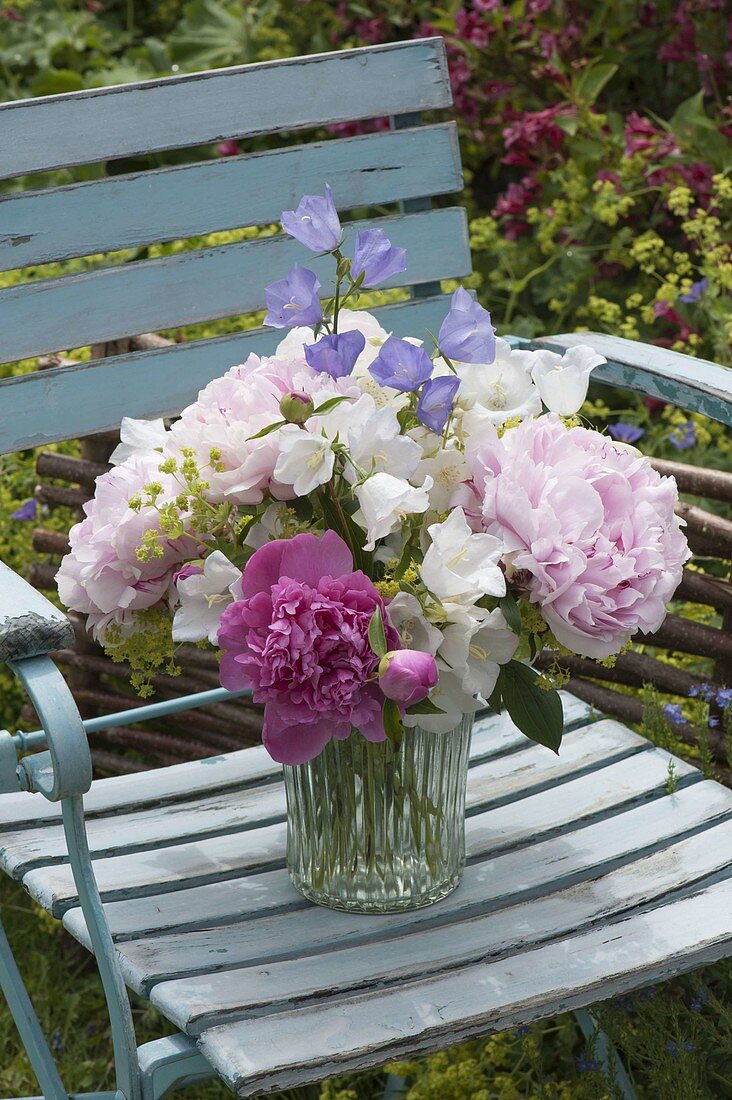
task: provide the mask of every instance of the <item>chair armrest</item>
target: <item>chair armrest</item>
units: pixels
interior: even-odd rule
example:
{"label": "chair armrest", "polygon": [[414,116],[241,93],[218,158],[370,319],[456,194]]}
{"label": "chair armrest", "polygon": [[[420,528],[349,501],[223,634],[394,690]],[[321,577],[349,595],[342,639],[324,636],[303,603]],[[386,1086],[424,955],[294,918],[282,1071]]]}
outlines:
{"label": "chair armrest", "polygon": [[562,351],[578,344],[586,344],[608,359],[607,365],[596,368],[593,378],[611,385],[640,392],[707,416],[728,425],[732,425],[732,369],[701,359],[653,345],[609,335],[588,332],[561,334],[530,342],[531,347]]}
{"label": "chair armrest", "polygon": [[67,617],[29,584],[0,561],[0,661],[19,660],[48,653],[74,644],[75,637],[73,627]]}

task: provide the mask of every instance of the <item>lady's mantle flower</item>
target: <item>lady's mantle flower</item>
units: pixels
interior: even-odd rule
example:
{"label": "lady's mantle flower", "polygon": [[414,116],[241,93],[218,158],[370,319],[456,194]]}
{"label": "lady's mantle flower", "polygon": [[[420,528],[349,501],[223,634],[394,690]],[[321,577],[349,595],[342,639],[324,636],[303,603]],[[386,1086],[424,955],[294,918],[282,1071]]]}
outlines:
{"label": "lady's mantle flower", "polygon": [[406,270],[406,254],[403,248],[392,245],[382,228],[373,228],[357,234],[354,256],[351,266],[351,276],[355,280],[362,276],[361,286],[371,288]]}
{"label": "lady's mantle flower", "polygon": [[379,660],[369,645],[368,626],[377,607],[384,618],[388,650],[399,648],[399,637],[386,619],[383,601],[372,583],[362,572],[354,572],[350,550],[337,534],[328,530],[321,539],[310,533],[268,543],[252,555],[234,589],[235,601],[224,610],[217,639],[223,651],[220,673],[221,683],[230,690],[251,688],[255,702],[265,704],[263,741],[273,759],[292,766],[314,758],[332,738],[346,739],[354,728],[369,741],[385,740],[381,716],[384,697],[375,681]]}
{"label": "lady's mantle flower", "polygon": [[453,410],[455,397],[461,383],[459,378],[443,376],[435,379],[430,379],[423,384],[417,405],[416,412],[419,421],[434,433],[441,434]]}
{"label": "lady's mantle flower", "polygon": [[564,352],[563,356],[547,350],[541,350],[535,353],[535,363],[532,370],[532,377],[546,408],[560,416],[572,416],[580,409],[586,398],[589,385],[590,374],[595,367],[606,362],[605,358],[586,345],[577,345]]}
{"label": "lady's mantle flower", "polygon": [[265,289],[265,299],[268,311],[264,319],[264,324],[269,327],[279,328],[314,325],[322,320],[322,308],[318,293],[321,284],[314,272],[296,263],[284,278],[268,285]]}
{"label": "lady's mantle flower", "polygon": [[211,553],[203,562],[203,571],[183,575],[186,571],[182,569],[177,576],[176,585],[180,603],[173,620],[172,637],[175,642],[196,642],[207,638],[212,644],[216,643],[220,619],[225,606],[232,601],[230,586],[241,577],[241,571],[229,561],[223,553],[217,550]]}
{"label": "lady's mantle flower", "polygon": [[450,310],[442,323],[438,337],[439,352],[451,360],[466,363],[492,364],[495,354],[495,332],[491,322],[490,314],[461,286],[453,293]]}
{"label": "lady's mantle flower", "polygon": [[377,356],[368,368],[373,378],[382,386],[387,386],[402,392],[413,392],[429,379],[433,370],[433,364],[422,348],[405,340],[391,336],[384,343]]}
{"label": "lady's mantle flower", "polygon": [[408,516],[426,512],[429,506],[429,491],[432,486],[432,478],[426,477],[422,486],[414,487],[408,482],[387,473],[379,472],[370,477],[354,490],[361,509],[354,515],[354,520],[367,530],[368,541],[363,549],[373,552],[377,541],[396,531]]}
{"label": "lady's mantle flower", "polygon": [[[281,217],[281,224],[285,232],[315,252],[330,252],[339,246],[341,235],[341,226],[333,200],[331,187],[325,184],[325,196],[303,196],[295,211],[283,211]],[[302,320],[303,324],[312,322]]]}
{"label": "lady's mantle flower", "polygon": [[349,376],[365,347],[366,341],[365,336],[356,329],[350,331],[324,335],[315,344],[303,346],[305,358],[312,369],[329,375],[333,378],[340,378]]}

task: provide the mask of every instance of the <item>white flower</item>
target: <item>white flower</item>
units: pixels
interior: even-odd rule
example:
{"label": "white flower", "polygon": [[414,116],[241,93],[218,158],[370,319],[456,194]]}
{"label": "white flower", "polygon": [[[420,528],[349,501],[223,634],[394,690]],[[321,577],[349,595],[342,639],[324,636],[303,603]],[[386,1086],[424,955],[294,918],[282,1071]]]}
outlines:
{"label": "white flower", "polygon": [[244,541],[244,545],[257,549],[272,540],[287,537],[292,537],[293,532],[301,528],[293,509],[284,503],[273,503],[268,506],[258,522],[254,524],[248,529]]}
{"label": "white flower", "polygon": [[120,433],[121,440],[110,456],[110,464],[119,465],[135,452],[142,451],[152,451],[162,448],[165,444],[167,436],[165,425],[163,419],[147,420],[124,417],[121,422]]}
{"label": "white flower", "polygon": [[[370,395],[365,394],[352,405],[343,404],[333,412],[340,413],[345,425],[341,434],[355,463],[368,473],[387,472],[398,478],[409,479],[418,467],[422,452],[418,444],[407,436],[403,435],[394,408],[388,406],[378,407]],[[351,463],[346,463],[345,477],[352,482],[359,478]],[[329,425],[328,434],[332,436],[332,430]]]}
{"label": "white flower", "polygon": [[[436,513],[444,513],[453,505],[455,495],[464,481],[470,476],[463,453],[454,446],[443,446],[440,437],[438,445],[432,452],[424,454],[415,477],[430,476],[434,482],[430,494],[430,506]],[[435,433],[429,433],[430,439],[435,440]]]}
{"label": "white flower", "polygon": [[586,345],[576,345],[565,352],[563,356],[547,350],[541,350],[535,353],[535,363],[532,370],[532,378],[537,387],[544,405],[551,411],[561,416],[572,416],[579,410],[586,399],[591,371],[597,366],[606,362],[605,358]]}
{"label": "white flower", "polygon": [[430,477],[426,478],[422,487],[414,487],[406,481],[382,472],[373,475],[354,490],[361,509],[353,517],[367,531],[368,541],[364,548],[368,551],[374,550],[376,541],[385,537],[398,528],[408,515],[423,513],[429,506],[429,491],[433,485]]}
{"label": "white flower", "polygon": [[456,508],[444,523],[431,525],[428,529],[432,542],[425,554],[420,571],[421,578],[428,589],[448,611],[472,604],[485,595],[504,596],[506,591],[504,575],[498,564],[504,549],[502,541],[491,535],[472,532],[461,508]]}
{"label": "white flower", "polygon": [[499,424],[510,418],[517,417],[524,418],[541,412],[541,401],[539,393],[531,378],[530,369],[533,359],[532,353],[512,350],[507,341],[496,339],[496,359],[490,364],[456,364],[456,369],[461,380],[458,402],[468,409],[467,421],[470,426],[465,428],[472,433],[478,429],[481,420]]}
{"label": "white flower", "polygon": [[180,605],[173,618],[172,637],[175,642],[208,640],[215,645],[222,611],[233,599],[229,589],[241,576],[241,571],[229,561],[221,551],[214,551],[203,562],[203,572],[179,579],[176,586],[180,601]]}
{"label": "white flower", "polygon": [[473,713],[479,709],[482,704],[463,688],[461,678],[446,668],[438,660],[439,677],[437,685],[430,691],[429,698],[443,712],[436,714],[403,715],[404,724],[409,727],[418,726],[433,733],[448,733],[460,724],[465,714]]}
{"label": "white flower", "polygon": [[516,634],[510,630],[500,609],[489,611],[475,607],[472,613],[455,612],[443,630],[443,641],[439,649],[439,655],[455,674],[460,676],[463,688],[469,693],[479,695],[487,701],[494,690],[499,672],[499,666],[511,660],[517,649],[519,640]]}
{"label": "white flower", "polygon": [[387,618],[399,635],[404,647],[435,654],[443,639],[442,632],[427,620],[422,607],[416,597],[401,590],[392,598],[387,607]]}
{"label": "white flower", "polygon": [[274,470],[274,478],[280,483],[292,486],[297,497],[305,496],[321,485],[327,483],[332,478],[335,457],[330,440],[324,436],[312,434],[296,425],[288,424],[279,429],[278,436],[279,453]]}

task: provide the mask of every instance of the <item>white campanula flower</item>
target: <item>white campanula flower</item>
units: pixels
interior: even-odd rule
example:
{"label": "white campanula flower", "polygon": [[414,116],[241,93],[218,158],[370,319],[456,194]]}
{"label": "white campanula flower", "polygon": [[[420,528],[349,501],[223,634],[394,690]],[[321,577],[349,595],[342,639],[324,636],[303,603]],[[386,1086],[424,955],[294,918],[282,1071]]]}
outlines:
{"label": "white campanula flower", "polygon": [[333,473],[335,457],[331,442],[327,437],[304,430],[296,425],[287,424],[278,431],[279,454],[274,470],[274,477],[280,484],[291,485],[296,496],[305,496],[330,480]]}
{"label": "white campanula flower", "polygon": [[374,550],[376,541],[384,538],[397,529],[408,516],[425,512],[429,506],[429,491],[432,487],[431,478],[426,478],[422,487],[414,487],[409,482],[382,472],[371,476],[354,490],[360,507],[353,517],[367,532],[368,540],[364,548],[368,551]]}
{"label": "white campanula flower", "polygon": [[408,727],[418,726],[430,732],[439,733],[448,733],[461,723],[465,715],[474,713],[484,704],[472,694],[464,689],[461,676],[451,671],[438,659],[438,668],[439,676],[437,685],[431,689],[429,697],[431,702],[440,709],[440,713],[428,714],[405,714],[403,718],[404,725]]}
{"label": "white campanula flower", "polygon": [[443,640],[443,633],[426,619],[421,603],[412,594],[400,591],[392,598],[387,607],[387,616],[391,624],[396,630],[404,647],[435,654]]}
{"label": "white campanula flower", "polygon": [[181,577],[175,582],[180,604],[173,618],[172,637],[175,642],[195,642],[207,639],[215,645],[221,615],[224,609],[233,599],[229,588],[241,577],[241,571],[219,550],[212,552],[204,561],[202,571]]}
{"label": "white campanula flower", "polygon": [[486,595],[503,596],[506,591],[505,577],[499,565],[504,548],[501,538],[473,533],[461,508],[456,508],[443,523],[433,524],[427,529],[432,541],[425,554],[420,570],[421,577],[428,590],[440,601],[447,611],[470,605]]}
{"label": "white campanula flower", "polygon": [[163,448],[166,442],[167,433],[163,419],[146,420],[124,417],[121,422],[120,433],[120,442],[110,456],[109,462],[113,465],[119,465],[134,453],[152,451]]}
{"label": "white campanula flower", "polygon": [[429,438],[424,441],[425,450],[413,480],[421,480],[428,474],[434,482],[430,493],[430,506],[433,511],[441,514],[445,512],[455,503],[454,499],[461,486],[470,476],[464,454],[455,446],[442,446],[443,441],[439,438],[438,445],[434,447],[435,435],[429,432]]}
{"label": "white campanula flower", "polygon": [[452,613],[448,622],[443,629],[443,640],[438,651],[441,658],[456,674],[461,676],[463,688],[469,693],[479,695],[487,701],[495,688],[500,666],[511,660],[517,650],[519,638],[510,630],[500,609],[489,611],[479,608],[473,608],[470,613],[462,610]]}
{"label": "white campanula flower", "polygon": [[532,353],[512,350],[506,341],[497,338],[495,360],[490,364],[455,364],[461,383],[458,400],[469,411],[463,418],[463,430],[475,435],[480,429],[481,422],[488,421],[499,424],[511,418],[536,415],[541,412],[541,398],[530,372],[533,359]]}
{"label": "white campanula flower", "polygon": [[532,370],[532,379],[537,387],[544,405],[551,411],[561,416],[571,416],[578,412],[586,398],[589,385],[590,374],[595,367],[606,362],[605,358],[586,345],[581,344],[568,349],[562,356],[547,350],[541,350],[534,353],[535,361]]}

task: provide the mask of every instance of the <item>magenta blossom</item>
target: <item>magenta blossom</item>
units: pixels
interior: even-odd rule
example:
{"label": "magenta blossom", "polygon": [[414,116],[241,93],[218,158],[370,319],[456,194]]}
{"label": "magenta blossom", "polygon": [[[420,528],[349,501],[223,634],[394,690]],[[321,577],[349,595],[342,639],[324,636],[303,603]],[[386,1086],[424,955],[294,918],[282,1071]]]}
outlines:
{"label": "magenta blossom", "polygon": [[559,642],[576,653],[601,659],[618,652],[637,631],[652,635],[666,616],[665,606],[678,586],[689,551],[674,510],[678,498],[674,479],[660,476],[639,452],[582,427],[567,430],[559,418],[549,415],[537,419],[529,418],[499,438],[492,425],[486,425],[479,439],[467,448],[466,457],[481,504],[483,530],[504,540],[504,559],[516,581],[537,606]]}
{"label": "magenta blossom", "polygon": [[417,650],[404,649],[387,653],[381,661],[379,667],[379,686],[385,696],[407,707],[425,699],[431,689],[437,684],[438,672],[435,657],[430,653]]}
{"label": "magenta blossom", "polygon": [[217,640],[223,651],[220,672],[221,685],[231,690],[252,689],[254,700],[265,705],[263,740],[270,755],[281,764],[300,764],[316,756],[332,738],[346,739],[354,728],[370,741],[385,740],[381,715],[384,697],[376,682],[378,660],[368,641],[368,625],[377,608],[382,612],[389,650],[399,646],[398,633],[387,623],[383,601],[369,578],[355,570],[349,548],[335,532],[328,531],[320,538],[308,533],[286,540],[273,540],[253,553],[232,593],[238,598],[223,611]]}

